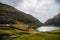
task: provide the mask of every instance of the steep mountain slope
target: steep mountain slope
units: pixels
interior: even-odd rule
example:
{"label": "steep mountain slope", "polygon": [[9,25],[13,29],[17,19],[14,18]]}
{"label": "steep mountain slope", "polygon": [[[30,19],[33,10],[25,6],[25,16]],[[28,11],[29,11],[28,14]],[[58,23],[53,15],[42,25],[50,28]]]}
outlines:
{"label": "steep mountain slope", "polygon": [[59,14],[50,19],[45,22],[46,25],[58,26],[60,27],[60,12]]}
{"label": "steep mountain slope", "polygon": [[[0,24],[3,24],[4,23],[5,25],[5,23],[10,24],[14,23],[13,24],[15,25],[11,25],[17,28],[20,28],[24,30],[24,29],[29,28],[34,28],[34,29],[41,26],[42,24],[39,20],[32,16],[33,15],[25,14],[24,12],[20,11],[13,7],[5,4],[0,3]],[[2,22],[3,22],[3,23],[2,23]]]}

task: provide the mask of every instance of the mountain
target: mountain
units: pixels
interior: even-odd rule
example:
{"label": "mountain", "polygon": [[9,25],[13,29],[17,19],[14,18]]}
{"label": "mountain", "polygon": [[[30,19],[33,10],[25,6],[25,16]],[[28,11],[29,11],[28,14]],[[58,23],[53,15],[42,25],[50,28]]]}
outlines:
{"label": "mountain", "polygon": [[60,12],[59,14],[50,19],[49,19],[45,22],[45,26],[46,25],[58,26],[60,27]]}
{"label": "mountain", "polygon": [[[1,3],[0,4],[0,24],[10,24],[14,27],[17,28],[21,29],[26,30],[29,28],[33,28],[34,29],[41,26],[42,25],[44,24],[42,23],[37,19],[31,15],[29,14],[27,14],[21,11],[16,9],[17,8],[12,7],[12,6]],[[12,25],[12,24],[13,24],[14,25]]]}

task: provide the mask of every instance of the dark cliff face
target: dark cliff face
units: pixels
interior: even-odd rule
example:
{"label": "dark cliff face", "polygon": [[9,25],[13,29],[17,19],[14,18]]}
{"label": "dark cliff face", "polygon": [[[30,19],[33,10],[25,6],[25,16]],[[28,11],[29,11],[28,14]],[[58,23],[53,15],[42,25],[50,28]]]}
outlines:
{"label": "dark cliff face", "polygon": [[9,22],[8,23],[13,20],[15,22],[14,20],[16,20],[20,22],[22,22],[26,24],[32,24],[37,26],[41,26],[43,24],[41,22],[31,15],[27,14],[23,13],[25,12],[20,11],[13,7],[5,4],[0,3],[0,23],[4,22],[3,23]]}
{"label": "dark cliff face", "polygon": [[53,17],[55,18],[52,18],[46,21],[45,24],[46,25],[58,26],[60,27],[60,13],[57,15]]}

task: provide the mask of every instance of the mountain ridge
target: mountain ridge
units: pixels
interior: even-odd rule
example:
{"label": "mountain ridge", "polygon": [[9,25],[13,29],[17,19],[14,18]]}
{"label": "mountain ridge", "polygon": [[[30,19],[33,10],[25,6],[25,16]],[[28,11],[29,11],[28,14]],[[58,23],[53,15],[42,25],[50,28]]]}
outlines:
{"label": "mountain ridge", "polygon": [[[15,19],[16,21],[21,22],[23,23],[23,25],[28,25],[27,27],[29,28],[36,28],[39,27],[44,24],[42,23],[37,19],[31,15],[29,14],[27,14],[23,12],[16,9],[17,9],[11,6],[6,4],[0,3],[0,21],[3,20],[4,22],[7,22],[9,24],[9,22],[13,20],[15,25],[16,22],[15,22]],[[9,21],[8,20],[9,20]],[[7,21],[8,21],[8,22]],[[18,24],[17,25],[18,25]],[[20,27],[21,27],[21,26]]]}
{"label": "mountain ridge", "polygon": [[45,25],[49,25],[56,26],[60,27],[60,13],[58,14],[52,18],[48,19],[45,23]]}

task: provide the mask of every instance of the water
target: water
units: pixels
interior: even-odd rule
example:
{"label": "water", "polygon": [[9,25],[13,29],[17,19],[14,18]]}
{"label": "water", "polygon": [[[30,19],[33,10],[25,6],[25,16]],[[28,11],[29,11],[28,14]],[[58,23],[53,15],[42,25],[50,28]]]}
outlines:
{"label": "water", "polygon": [[55,30],[60,30],[60,27],[52,26],[42,26],[38,28],[37,29],[37,30],[43,32]]}
{"label": "water", "polygon": [[0,34],[0,39],[9,38],[15,38],[21,36],[18,34],[11,35],[7,34]]}
{"label": "water", "polygon": [[8,34],[0,34],[0,39],[7,38],[9,38],[10,35]]}

